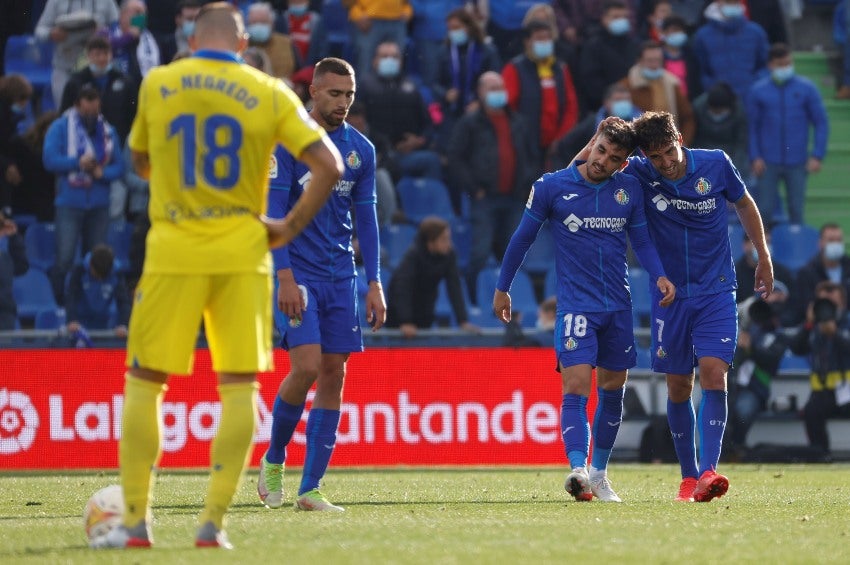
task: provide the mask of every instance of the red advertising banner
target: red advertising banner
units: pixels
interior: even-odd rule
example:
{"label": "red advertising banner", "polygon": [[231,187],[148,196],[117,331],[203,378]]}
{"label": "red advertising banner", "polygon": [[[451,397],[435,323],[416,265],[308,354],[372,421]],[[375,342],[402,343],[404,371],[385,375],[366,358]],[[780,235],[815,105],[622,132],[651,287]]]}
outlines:
{"label": "red advertising banner", "polygon": [[[561,377],[555,372],[553,351],[540,348],[500,349],[373,349],[350,357],[341,420],[332,466],[558,464],[565,462],[560,432]],[[118,350],[76,350],[0,350],[0,469],[116,468],[123,402],[124,351]],[[160,467],[205,467],[208,463],[209,446],[219,420],[220,408],[208,351],[198,350],[193,378],[171,377],[163,405],[163,455]],[[289,369],[286,353],[277,351],[275,373],[262,374],[258,424],[251,464],[256,465],[267,447],[271,427],[271,410],[280,380]],[[311,399],[288,450],[287,462],[297,466],[304,461],[305,425]]]}

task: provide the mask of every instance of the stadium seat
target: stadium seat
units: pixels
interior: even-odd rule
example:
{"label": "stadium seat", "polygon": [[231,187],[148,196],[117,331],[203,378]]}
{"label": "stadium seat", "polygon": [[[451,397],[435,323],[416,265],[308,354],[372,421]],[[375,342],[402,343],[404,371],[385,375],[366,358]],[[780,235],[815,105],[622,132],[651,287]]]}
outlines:
{"label": "stadium seat", "polygon": [[37,312],[35,316],[34,329],[40,330],[59,329],[59,317],[56,308],[48,308]]}
{"label": "stadium seat", "polygon": [[534,242],[527,252],[522,265],[522,270],[530,274],[543,274],[549,271],[554,263],[554,246],[549,226],[547,221],[540,229]]}
{"label": "stadium seat", "polygon": [[636,267],[629,267],[629,281],[631,294],[634,325],[638,327],[649,327],[651,320],[651,298],[649,284],[649,275],[644,269]]}
{"label": "stadium seat", "polygon": [[107,234],[107,244],[112,248],[115,259],[115,268],[116,272],[123,273],[129,269],[129,254],[133,230],[133,225],[127,221],[110,222]]}
{"label": "stadium seat", "polygon": [[434,310],[436,327],[447,326],[457,326],[457,321],[448,295],[446,281],[442,280],[439,284],[438,289],[438,295]]}
{"label": "stadium seat", "polygon": [[812,227],[805,225],[780,224],[771,229],[771,239],[772,257],[775,262],[783,265],[795,272],[806,264],[818,251],[819,231]]}
{"label": "stadium seat", "polygon": [[351,25],[348,15],[348,10],[341,0],[322,0],[320,25],[324,31],[324,39],[327,43],[331,54],[353,62],[354,53]]}
{"label": "stadium seat", "polygon": [[53,42],[40,42],[32,35],[15,35],[8,38],[6,44],[4,62],[6,74],[19,74],[24,75],[36,91],[40,91],[45,88],[49,89],[51,83]]}
{"label": "stadium seat", "polygon": [[[510,290],[512,310],[516,312],[520,312],[522,316],[521,324],[523,328],[533,328],[536,324],[538,304],[537,303],[531,278],[521,270],[516,273]],[[495,288],[499,277],[499,268],[486,268],[479,273],[476,284],[478,306],[489,316],[493,317],[491,310]]]}
{"label": "stadium seat", "polygon": [[780,362],[779,372],[788,371],[805,371],[807,372],[811,370],[809,359],[805,356],[795,355],[790,351],[787,350]]}
{"label": "stadium seat", "polygon": [[413,226],[405,224],[392,224],[387,226],[382,227],[380,231],[380,240],[382,247],[386,250],[385,261],[390,270],[395,270],[402,258],[404,254],[410,247],[417,233],[417,228]]}
{"label": "stadium seat", "polygon": [[461,218],[454,217],[450,220],[452,237],[452,241],[457,257],[458,265],[462,272],[468,266],[470,257],[472,242],[472,233],[469,221]]}
{"label": "stadium seat", "polygon": [[13,294],[18,310],[18,318],[22,320],[34,320],[38,312],[51,309],[55,310],[57,306],[50,282],[46,274],[42,271],[30,268],[24,275],[13,278]]}
{"label": "stadium seat", "polygon": [[644,347],[638,344],[636,347],[637,360],[635,369],[651,369],[652,353],[651,347]]}
{"label": "stadium seat", "polygon": [[46,273],[53,266],[56,256],[56,232],[54,223],[40,222],[36,222],[28,227],[25,234],[25,242],[28,259],[31,267],[38,269]]}
{"label": "stadium seat", "polygon": [[453,219],[454,213],[447,187],[439,180],[421,177],[402,177],[396,187],[399,197],[401,206],[405,214],[413,224],[417,224],[427,216],[435,215],[448,220]]}

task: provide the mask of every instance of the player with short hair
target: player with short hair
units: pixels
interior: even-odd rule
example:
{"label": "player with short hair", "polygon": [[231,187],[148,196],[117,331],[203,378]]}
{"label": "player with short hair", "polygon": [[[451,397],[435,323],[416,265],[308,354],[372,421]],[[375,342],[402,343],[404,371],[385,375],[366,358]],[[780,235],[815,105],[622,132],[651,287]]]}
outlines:
{"label": "player with short hair", "polygon": [[[282,479],[287,446],[302,415],[309,390],[316,382],[316,390],[306,427],[306,456],[296,506],[300,510],[343,511],[341,507],[331,504],[319,489],[335,445],[347,361],[352,351],[363,351],[352,235],[354,230],[351,211],[355,212],[357,233],[369,288],[365,299],[366,319],[375,331],[385,323],[386,308],[380,277],[375,175],[375,148],[368,139],[345,121],[356,92],[354,69],[345,60],[327,57],[317,63],[309,90],[313,103],[310,115],[325,130],[344,158],[344,172],[328,202],[304,231],[287,247],[274,251],[277,290],[275,320],[282,336],[281,345],[288,350],[292,368],[281,384],[273,406],[273,421],[269,448],[261,461],[258,494],[267,507],[278,508],[283,504]],[[303,193],[313,191],[309,169],[285,149],[279,147],[274,154],[270,168],[269,214],[274,217],[283,216]]]}
{"label": "player with short hair", "polygon": [[[628,369],[636,365],[636,357],[628,276],[626,233],[641,262],[658,288],[660,304],[666,307],[675,299],[676,289],[666,276],[647,229],[641,188],[634,178],[620,173],[634,147],[634,134],[630,124],[620,121],[602,127],[584,149],[590,152],[586,161],[576,161],[566,169],[546,174],[534,183],[522,219],[507,248],[493,300],[494,314],[505,322],[511,321],[510,285],[523,259],[542,225],[547,222],[555,244],[555,265],[557,277],[557,309],[554,344],[563,387],[561,426],[566,453],[572,470],[564,487],[578,501],[589,501],[595,496],[605,502],[622,502],[607,479],[607,465],[623,416],[623,401]],[[593,426],[594,445],[591,466],[587,471],[590,434],[586,410],[594,366],[597,374],[599,400]]]}
{"label": "player with short hair", "polygon": [[[632,157],[626,171],[640,180],[644,193],[649,230],[660,254],[664,268],[678,288],[678,300],[669,308],[652,307],[653,371],[666,373],[668,393],[667,415],[683,478],[676,500],[704,502],[725,495],[729,480],[716,472],[727,416],[727,374],[737,343],[736,274],[728,234],[727,201],[733,203],[742,226],[757,250],[758,262],[755,271],[755,291],[765,297],[773,290],[773,269],[758,208],[729,157],[721,150],[690,149],[682,146],[682,137],[671,114],[664,112],[649,112],[634,120],[637,144],[646,157]],[[696,417],[691,399],[695,366],[699,367],[700,385],[703,391],[699,414],[700,455],[698,467],[695,444]]]}
{"label": "player with short hair", "polygon": [[[151,547],[150,512],[151,473],[160,456],[161,406],[168,374],[191,374],[199,321],[203,320],[221,400],[221,419],[210,449],[211,476],[195,540],[196,547],[231,547],[224,530],[224,517],[245,466],[255,428],[257,395],[256,372],[272,370],[270,248],[289,242],[323,205],[341,172],[341,158],[322,130],[311,120],[294,94],[281,82],[242,64],[238,55],[248,44],[241,15],[230,4],[218,2],[203,6],[191,39],[194,56],[152,70],[142,84],[138,110],[129,139],[134,166],[141,176],[150,178],[150,229],[143,273],[136,291],[129,331],[125,396],[119,453],[121,482],[125,503],[123,524],[92,543],[96,547]],[[283,220],[262,220],[266,207],[268,159],[277,141],[309,165],[312,175],[311,190],[300,199]]]}

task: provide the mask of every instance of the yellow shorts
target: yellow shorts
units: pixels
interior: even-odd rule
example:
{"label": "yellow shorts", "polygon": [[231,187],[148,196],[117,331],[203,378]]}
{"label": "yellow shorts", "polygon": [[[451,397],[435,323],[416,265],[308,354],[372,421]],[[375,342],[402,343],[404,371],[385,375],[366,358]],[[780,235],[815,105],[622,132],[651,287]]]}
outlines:
{"label": "yellow shorts", "polygon": [[272,337],[272,282],[269,275],[258,273],[237,273],[208,275],[180,274],[143,274],[136,290],[129,328],[126,363],[128,367],[138,367],[180,375],[192,374],[195,347],[202,317],[214,369],[218,373],[253,373],[273,370]]}

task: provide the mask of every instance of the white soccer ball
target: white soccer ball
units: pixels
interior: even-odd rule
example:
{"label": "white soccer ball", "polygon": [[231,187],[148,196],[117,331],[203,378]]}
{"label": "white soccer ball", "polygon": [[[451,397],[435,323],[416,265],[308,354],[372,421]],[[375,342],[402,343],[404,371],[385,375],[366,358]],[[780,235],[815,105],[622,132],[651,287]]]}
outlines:
{"label": "white soccer ball", "polygon": [[86,505],[83,513],[84,525],[87,537],[90,541],[106,534],[111,530],[121,524],[124,511],[124,503],[122,490],[119,485],[110,485],[99,490],[91,496]]}

